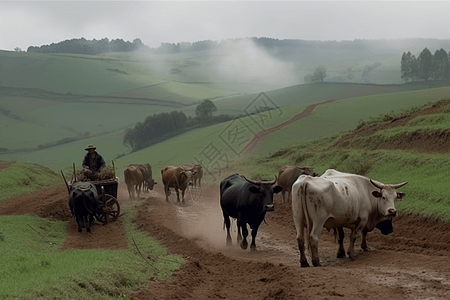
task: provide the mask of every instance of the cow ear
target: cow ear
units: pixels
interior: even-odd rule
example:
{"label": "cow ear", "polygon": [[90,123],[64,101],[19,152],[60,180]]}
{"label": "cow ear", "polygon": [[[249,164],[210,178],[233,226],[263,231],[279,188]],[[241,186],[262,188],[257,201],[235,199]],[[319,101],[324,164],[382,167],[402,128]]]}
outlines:
{"label": "cow ear", "polygon": [[274,189],[273,188],[275,194],[276,194],[282,191],[283,189],[283,187],[279,186],[275,186]]}
{"label": "cow ear", "polygon": [[397,201],[402,201],[404,196],[407,195],[403,192],[399,192],[398,194],[397,192]]}
{"label": "cow ear", "polygon": [[249,186],[249,191],[255,194],[259,194],[260,191],[259,188],[252,186],[250,188]]}
{"label": "cow ear", "polygon": [[382,195],[378,190],[377,192],[376,190],[372,192],[372,195],[377,198],[381,198],[382,196]]}

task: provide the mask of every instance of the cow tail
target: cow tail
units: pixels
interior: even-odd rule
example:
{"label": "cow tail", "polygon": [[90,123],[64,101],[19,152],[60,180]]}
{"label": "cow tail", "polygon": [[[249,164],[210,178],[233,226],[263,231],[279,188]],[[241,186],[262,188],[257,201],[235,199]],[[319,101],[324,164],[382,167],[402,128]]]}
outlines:
{"label": "cow tail", "polygon": [[92,213],[94,212],[90,211],[85,202],[85,197],[83,197],[83,203],[87,211],[91,214],[94,214]]}
{"label": "cow tail", "polygon": [[306,195],[307,183],[308,182],[304,181],[300,184],[304,185],[302,190],[303,194],[301,196],[301,208],[303,216],[304,221],[306,224],[306,236],[305,240],[307,244],[307,248],[311,251],[310,236],[311,232],[309,216],[308,214],[307,207]]}

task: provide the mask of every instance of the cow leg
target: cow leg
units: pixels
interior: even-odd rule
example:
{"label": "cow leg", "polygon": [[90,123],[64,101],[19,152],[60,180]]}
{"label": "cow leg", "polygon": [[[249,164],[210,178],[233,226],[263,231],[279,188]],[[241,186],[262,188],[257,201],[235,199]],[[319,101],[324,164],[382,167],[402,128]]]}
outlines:
{"label": "cow leg", "polygon": [[310,236],[310,244],[312,260],[312,264],[315,266],[321,266],[318,251],[318,246],[323,224],[324,223],[320,222],[321,226],[318,226],[317,223],[313,224]]}
{"label": "cow leg", "polygon": [[177,197],[177,204],[180,204],[179,190],[176,188],[175,189]]}
{"label": "cow leg", "polygon": [[282,199],[282,203],[285,203],[285,191],[283,188],[283,191],[281,193]]}
{"label": "cow leg", "polygon": [[91,214],[89,214],[87,218],[88,218],[87,227],[87,232],[91,232],[91,227],[93,223],[94,219],[94,216]]}
{"label": "cow leg", "polygon": [[141,188],[142,184],[140,184],[136,186],[137,199],[140,199]]}
{"label": "cow leg", "polygon": [[356,228],[353,228],[350,235],[350,243],[347,254],[348,254],[351,260],[354,260],[356,258],[355,255],[354,246],[356,239]]}
{"label": "cow leg", "polygon": [[166,185],[164,189],[166,197],[166,202],[169,202],[169,198],[168,197],[170,194],[169,188],[167,184],[167,187]]}
{"label": "cow leg", "polygon": [[340,227],[336,229],[338,232],[338,240],[339,246],[337,254],[337,258],[346,258],[345,250],[344,247],[343,243],[344,239],[344,231],[342,227]]}
{"label": "cow leg", "polygon": [[243,238],[240,244],[241,249],[246,250],[248,246],[247,240],[246,239],[248,235],[248,230],[247,225],[244,221],[241,227],[242,227],[242,234]]}
{"label": "cow leg", "polygon": [[87,216],[86,219],[87,219],[86,222],[86,230],[87,232],[91,232],[90,223],[89,216]]}
{"label": "cow leg", "polygon": [[241,223],[239,222],[239,218],[237,221],[237,243],[240,244],[242,240],[241,229]]}
{"label": "cow leg", "polygon": [[251,234],[252,236],[252,241],[250,246],[250,250],[252,251],[256,251],[256,245],[255,240],[256,242],[256,237],[259,225],[257,226],[253,229],[252,230]]}
{"label": "cow leg", "polygon": [[182,192],[182,201],[181,199],[183,205],[184,203],[185,205],[185,189],[183,189]]}
{"label": "cow leg", "polygon": [[300,254],[300,263],[301,267],[309,267],[309,264],[306,257],[305,252],[305,228],[306,224],[304,218],[304,214],[300,212],[299,203],[299,201],[294,201],[292,202],[293,212],[293,217],[297,235],[296,236],[297,241]]}
{"label": "cow leg", "polygon": [[82,220],[80,216],[76,216],[76,220],[78,227],[78,232],[82,232]]}
{"label": "cow leg", "polygon": [[367,246],[366,235],[367,237],[367,232],[364,232],[363,230],[362,234],[362,238],[361,247],[364,251],[368,251],[371,249]]}
{"label": "cow leg", "polygon": [[223,213],[224,221],[227,231],[226,244],[227,246],[231,246],[232,244],[232,239],[230,234],[230,230],[231,224],[229,216],[227,214]]}

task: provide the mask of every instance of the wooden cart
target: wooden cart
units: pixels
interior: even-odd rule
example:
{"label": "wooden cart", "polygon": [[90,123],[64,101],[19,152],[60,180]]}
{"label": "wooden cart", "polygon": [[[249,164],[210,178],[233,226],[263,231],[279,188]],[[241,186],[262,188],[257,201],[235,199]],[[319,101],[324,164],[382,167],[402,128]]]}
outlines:
{"label": "wooden cart", "polygon": [[[70,193],[70,188],[74,183],[82,181],[87,181],[93,184],[96,188],[98,196],[99,204],[98,208],[94,213],[95,220],[101,223],[105,223],[115,221],[119,217],[120,213],[120,207],[119,203],[117,199],[119,178],[114,174],[114,179],[96,180],[82,180],[77,177],[75,169],[75,164],[73,164],[74,171],[71,180],[67,182],[61,170],[61,173]],[[113,170],[114,168],[114,162],[113,164]]]}

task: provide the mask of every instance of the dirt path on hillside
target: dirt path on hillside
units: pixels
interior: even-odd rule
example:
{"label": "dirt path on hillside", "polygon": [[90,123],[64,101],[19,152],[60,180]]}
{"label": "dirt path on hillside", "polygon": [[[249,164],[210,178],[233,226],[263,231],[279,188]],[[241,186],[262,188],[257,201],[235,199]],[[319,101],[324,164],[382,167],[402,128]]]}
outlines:
{"label": "dirt path on hillside", "polygon": [[312,115],[312,113],[317,106],[334,102],[337,100],[329,100],[324,102],[312,104],[307,107],[300,113],[294,116],[290,119],[277,125],[267,129],[261,131],[254,135],[250,141],[244,148],[241,153],[245,154],[252,153],[263,141],[267,135],[276,132],[293,123],[308,116]]}

